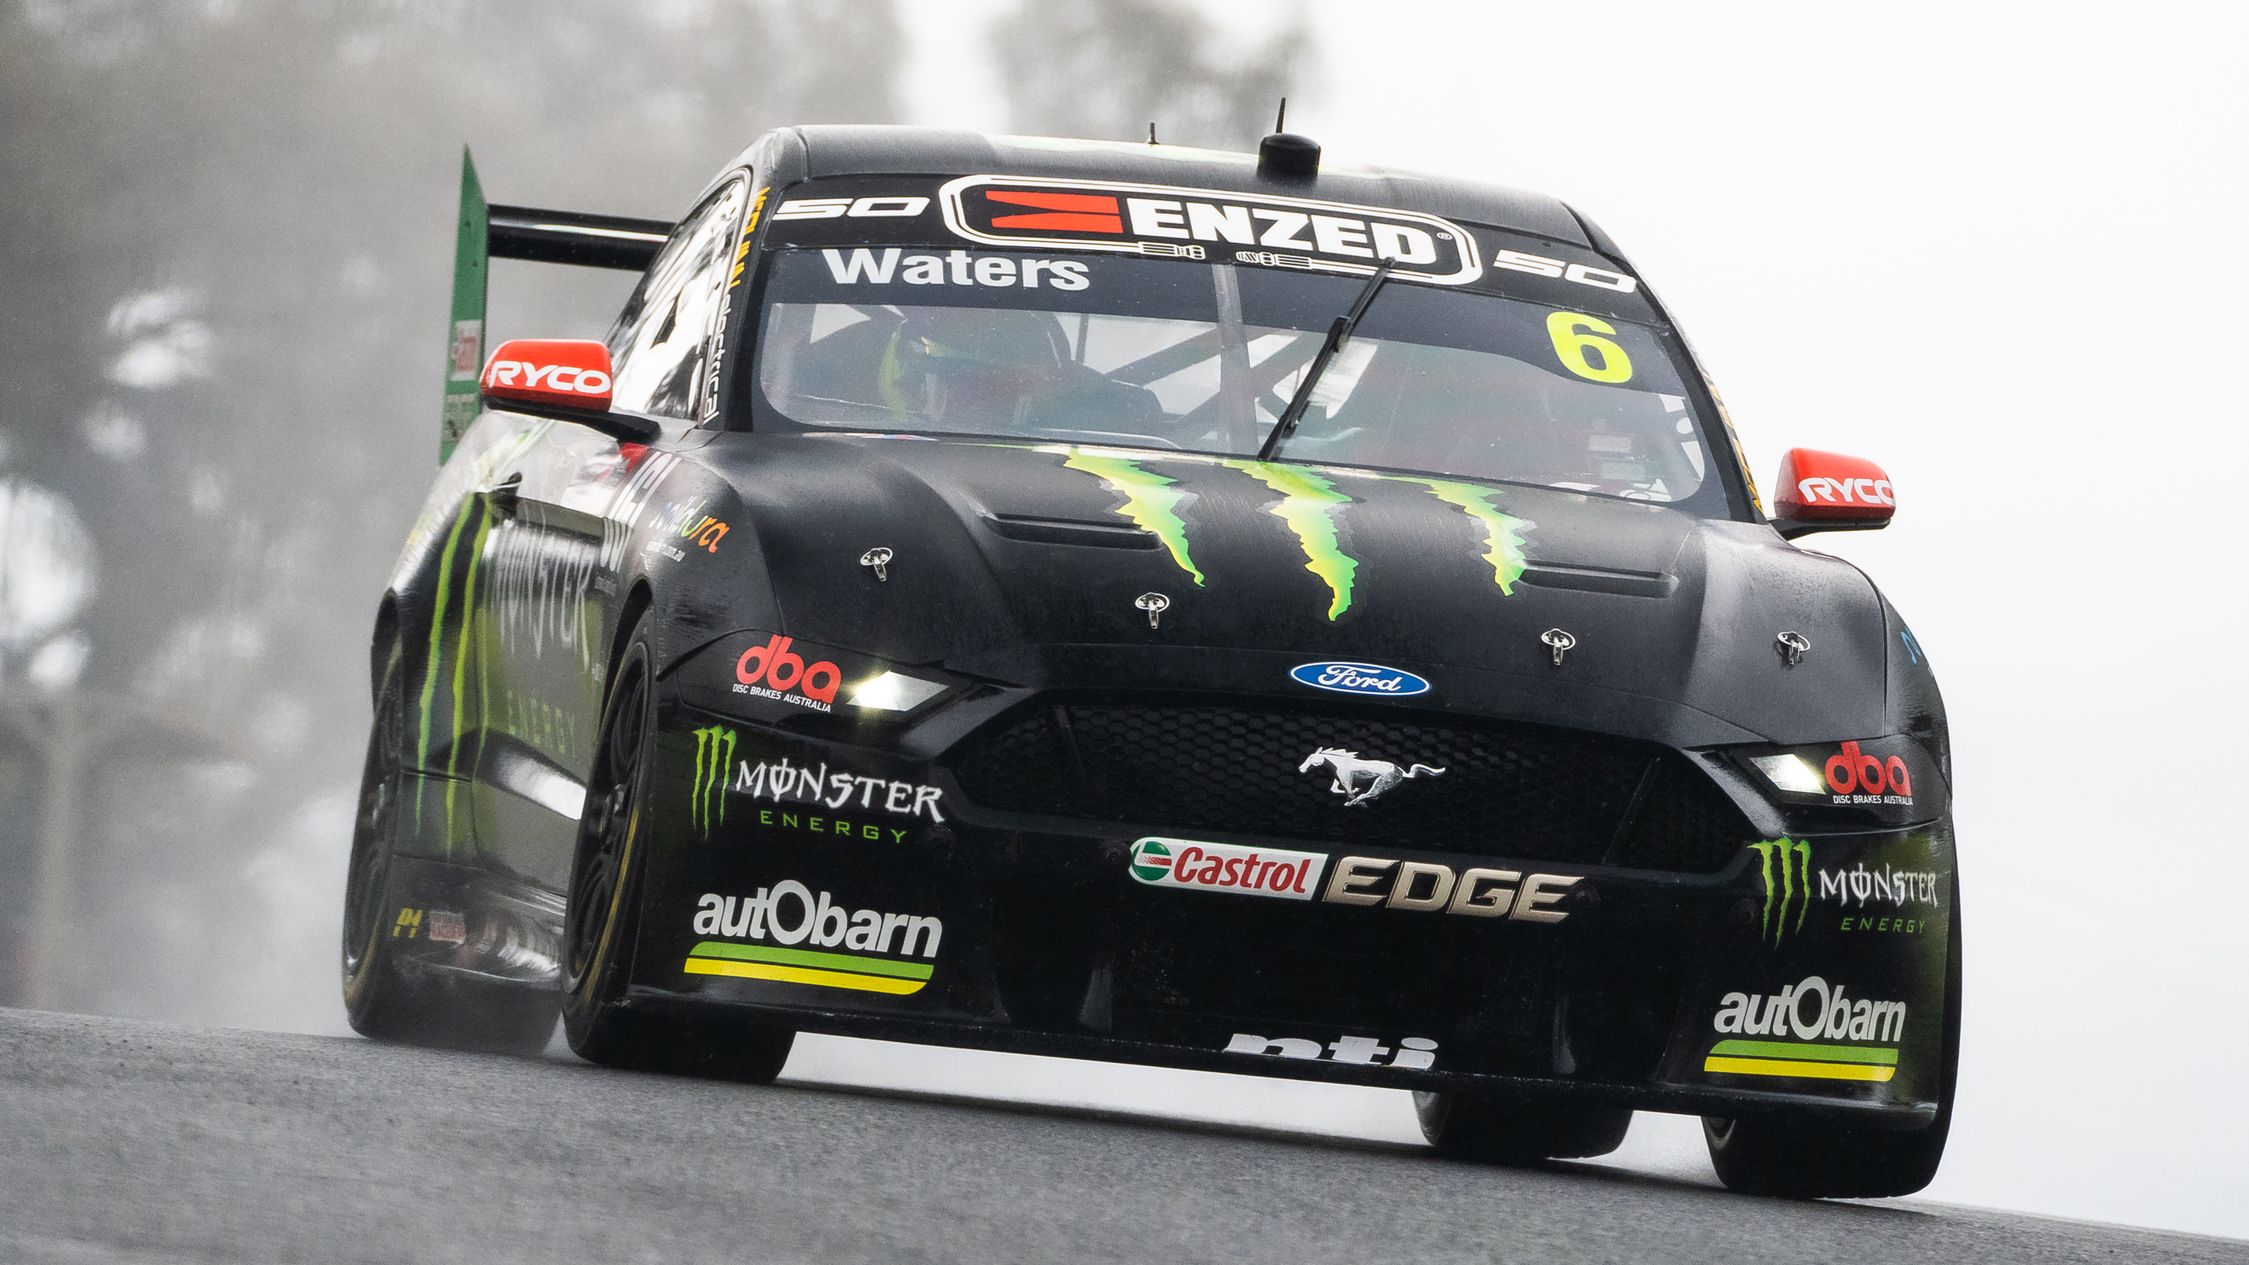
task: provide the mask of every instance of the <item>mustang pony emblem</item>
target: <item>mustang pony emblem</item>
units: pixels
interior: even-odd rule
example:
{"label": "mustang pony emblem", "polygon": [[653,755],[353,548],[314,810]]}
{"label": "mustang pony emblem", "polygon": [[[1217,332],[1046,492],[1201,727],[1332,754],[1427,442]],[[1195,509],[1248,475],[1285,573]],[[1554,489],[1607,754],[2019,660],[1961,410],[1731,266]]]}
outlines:
{"label": "mustang pony emblem", "polygon": [[1298,769],[1301,774],[1325,765],[1334,776],[1330,792],[1346,796],[1345,806],[1362,806],[1385,793],[1404,780],[1425,776],[1441,776],[1446,769],[1416,763],[1405,769],[1392,762],[1359,758],[1356,752],[1338,748],[1319,748],[1307,757]]}

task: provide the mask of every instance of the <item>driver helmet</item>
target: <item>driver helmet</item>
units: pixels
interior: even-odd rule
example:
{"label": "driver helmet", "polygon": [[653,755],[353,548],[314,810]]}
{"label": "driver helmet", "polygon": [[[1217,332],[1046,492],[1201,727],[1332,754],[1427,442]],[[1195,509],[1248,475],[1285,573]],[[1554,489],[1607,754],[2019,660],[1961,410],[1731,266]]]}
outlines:
{"label": "driver helmet", "polygon": [[894,408],[953,430],[1006,430],[1021,418],[1027,406],[1061,379],[1066,365],[1065,341],[1058,321],[1049,313],[1005,309],[911,308],[887,347],[878,378],[883,399]]}

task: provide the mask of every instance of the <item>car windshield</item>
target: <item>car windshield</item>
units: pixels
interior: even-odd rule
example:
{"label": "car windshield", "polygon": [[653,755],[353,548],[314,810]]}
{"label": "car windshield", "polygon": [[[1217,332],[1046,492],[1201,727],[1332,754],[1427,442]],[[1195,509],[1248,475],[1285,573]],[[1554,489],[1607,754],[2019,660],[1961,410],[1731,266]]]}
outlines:
{"label": "car windshield", "polygon": [[[1298,388],[1329,330],[1367,284],[1364,277],[1225,262],[1104,254],[872,245],[768,252],[757,378],[764,409],[802,427],[1150,447],[1254,457]],[[1712,465],[1668,330],[1478,291],[1391,279],[1316,383],[1303,419],[1276,454],[1285,460],[1536,484],[1670,504],[1696,498]],[[1723,506],[1716,487],[1699,500]]]}

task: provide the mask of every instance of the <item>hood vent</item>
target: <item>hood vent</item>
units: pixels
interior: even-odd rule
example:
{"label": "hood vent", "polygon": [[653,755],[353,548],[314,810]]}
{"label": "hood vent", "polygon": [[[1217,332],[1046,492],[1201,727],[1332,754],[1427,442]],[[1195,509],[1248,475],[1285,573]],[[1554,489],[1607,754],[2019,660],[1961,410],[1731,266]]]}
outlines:
{"label": "hood vent", "polygon": [[1676,577],[1666,573],[1540,562],[1526,564],[1521,580],[1525,583],[1547,588],[1661,599],[1671,596],[1677,585]]}
{"label": "hood vent", "polygon": [[1027,516],[984,514],[983,520],[995,533],[1011,539],[1029,542],[1127,550],[1154,550],[1161,546],[1156,534],[1117,524],[1070,519]]}

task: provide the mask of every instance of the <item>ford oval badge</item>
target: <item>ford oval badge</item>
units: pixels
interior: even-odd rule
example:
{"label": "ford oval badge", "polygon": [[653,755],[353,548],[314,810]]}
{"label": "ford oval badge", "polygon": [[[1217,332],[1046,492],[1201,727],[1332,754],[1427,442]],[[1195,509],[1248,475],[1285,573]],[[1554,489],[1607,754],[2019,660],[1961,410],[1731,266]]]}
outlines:
{"label": "ford oval badge", "polygon": [[1359,695],[1402,697],[1427,693],[1431,687],[1428,681],[1410,672],[1377,664],[1341,662],[1317,662],[1300,665],[1292,669],[1289,675],[1300,684],[1327,691]]}

